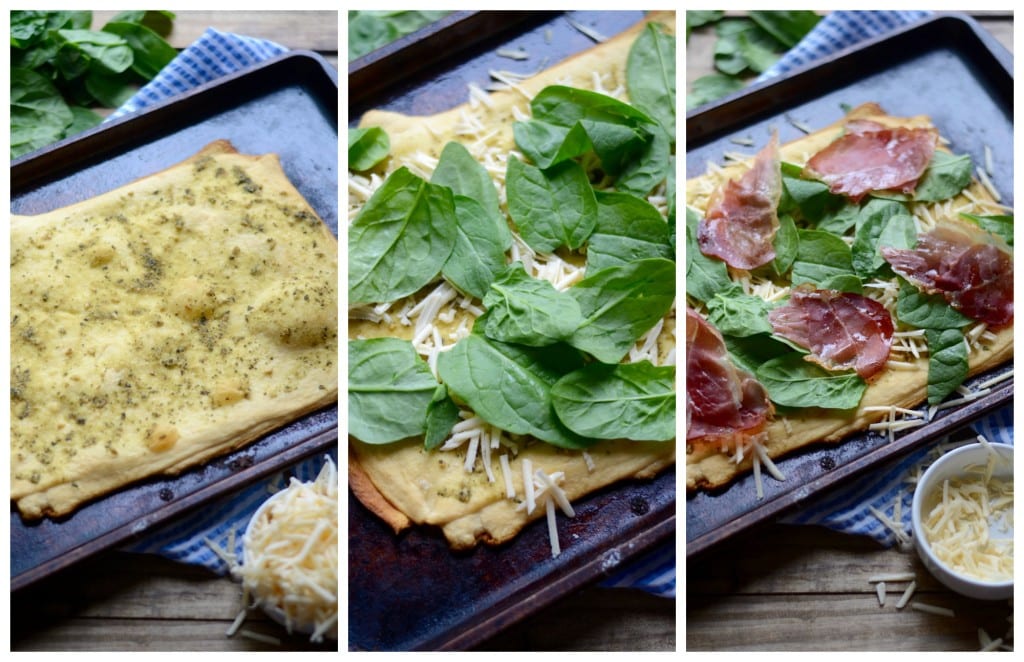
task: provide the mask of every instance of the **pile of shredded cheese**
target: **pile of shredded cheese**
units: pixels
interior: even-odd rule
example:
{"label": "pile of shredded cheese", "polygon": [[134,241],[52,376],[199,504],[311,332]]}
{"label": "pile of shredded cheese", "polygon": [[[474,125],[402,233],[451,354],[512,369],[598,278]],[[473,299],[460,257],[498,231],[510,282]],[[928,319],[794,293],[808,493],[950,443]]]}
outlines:
{"label": "pile of shredded cheese", "polygon": [[288,487],[274,495],[256,515],[259,519],[251,523],[243,543],[243,563],[232,568],[232,574],[242,580],[244,595],[252,597],[252,603],[244,606],[232,629],[237,630],[248,609],[266,606],[282,611],[287,631],[312,628],[310,640],[318,643],[326,636],[337,638],[338,604],[338,478],[336,465],[328,458],[316,480],[306,484],[293,477]]}
{"label": "pile of shredded cheese", "polygon": [[926,540],[933,554],[942,562],[956,572],[985,581],[996,582],[1013,580],[1013,480],[991,476],[995,456],[991,453],[988,465],[962,478],[947,479],[930,496],[931,507],[924,525]]}

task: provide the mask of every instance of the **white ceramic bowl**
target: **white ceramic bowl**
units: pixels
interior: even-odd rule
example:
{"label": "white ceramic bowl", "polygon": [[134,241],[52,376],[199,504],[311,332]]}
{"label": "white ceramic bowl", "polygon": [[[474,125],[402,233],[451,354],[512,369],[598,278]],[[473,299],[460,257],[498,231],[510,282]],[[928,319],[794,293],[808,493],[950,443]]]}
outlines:
{"label": "white ceramic bowl", "polygon": [[[924,511],[926,498],[936,489],[941,489],[944,480],[965,477],[967,466],[986,466],[989,450],[979,443],[964,446],[944,454],[929,467],[920,480],[914,494],[912,510],[912,523],[916,549],[925,566],[939,581],[952,590],[969,597],[986,600],[1000,600],[1012,598],[1013,592],[1013,580],[995,582],[982,580],[952,569],[935,556],[929,546],[923,524],[928,515]],[[1002,444],[988,444],[1007,461],[997,461],[992,474],[994,478],[1013,479],[1013,446]]]}

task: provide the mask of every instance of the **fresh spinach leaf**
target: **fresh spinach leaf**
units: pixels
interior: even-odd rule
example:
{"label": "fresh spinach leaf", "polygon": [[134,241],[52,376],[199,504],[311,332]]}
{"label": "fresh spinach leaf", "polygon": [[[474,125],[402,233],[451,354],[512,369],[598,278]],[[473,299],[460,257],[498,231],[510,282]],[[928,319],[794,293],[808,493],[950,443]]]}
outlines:
{"label": "fresh spinach leaf", "polygon": [[11,154],[12,158],[42,147],[62,138],[66,129],[74,119],[72,112],[54,85],[45,77],[29,69],[12,68],[10,83],[11,96],[10,100],[11,118]]}
{"label": "fresh spinach leaf", "polygon": [[779,214],[779,227],[773,239],[773,246],[776,255],[772,262],[772,267],[776,274],[781,275],[790,270],[799,253],[799,232],[793,219],[789,214]]}
{"label": "fresh spinach leaf", "polygon": [[348,61],[356,59],[444,17],[449,11],[352,10],[348,12]]}
{"label": "fresh spinach leaf", "polygon": [[552,403],[556,414],[564,425],[581,436],[602,439],[629,439],[641,441],[667,441],[675,438],[675,413],[674,366],[656,367],[647,360],[635,363],[609,365],[593,362],[559,379],[551,388]]}
{"label": "fresh spinach leaf", "polygon": [[962,330],[954,329],[926,329],[925,334],[929,350],[929,360],[927,394],[929,405],[937,405],[960,386],[969,373],[968,351]]}
{"label": "fresh spinach leaf", "polygon": [[866,382],[854,372],[832,372],[804,359],[802,354],[791,353],[767,361],[755,371],[756,376],[768,392],[771,400],[780,405],[796,407],[819,407],[831,409],[851,409],[857,407],[866,388]]}
{"label": "fresh spinach leaf", "polygon": [[794,48],[817,24],[822,18],[813,11],[805,10],[787,11],[774,10],[770,11],[753,11],[749,13],[750,19],[767,32],[786,48]]}
{"label": "fresh spinach leaf", "polygon": [[384,129],[380,127],[368,127],[364,128],[349,128],[348,133],[348,169],[355,172],[364,172],[374,167],[388,156],[390,149],[390,138]]}
{"label": "fresh spinach leaf", "polygon": [[348,231],[349,303],[389,302],[416,292],[435,278],[453,251],[457,229],[453,196],[449,188],[428,183],[402,167],[391,174],[370,198],[350,225]]}
{"label": "fresh spinach leaf", "polygon": [[551,403],[551,388],[559,378],[582,366],[580,355],[565,351],[564,346],[551,346],[543,348],[531,348],[495,341],[475,332],[457,341],[453,348],[438,355],[438,373],[449,391],[488,423],[513,434],[528,434],[559,447],[574,449],[585,448],[595,442],[571,432],[558,420]]}
{"label": "fresh spinach leaf", "polygon": [[617,363],[623,358],[633,344],[668,312],[675,298],[675,263],[663,258],[648,258],[635,262],[609,267],[585,278],[567,291],[578,301],[584,319],[572,337],[569,344],[589,353],[602,362]]}
{"label": "fresh spinach leaf", "polygon": [[626,72],[626,85],[630,100],[635,106],[658,121],[669,136],[675,135],[676,125],[676,91],[675,38],[665,32],[664,28],[657,24],[647,24],[631,46],[627,59]]}
{"label": "fresh spinach leaf", "polygon": [[132,50],[124,38],[114,34],[99,31],[76,29],[61,29],[56,32],[58,41],[61,45],[61,50],[72,49],[87,62],[93,62],[107,72],[116,74],[126,71],[132,64],[134,57]]}
{"label": "fresh spinach leaf", "polygon": [[512,245],[512,235],[505,217],[500,208],[498,193],[493,180],[485,169],[460,142],[450,141],[444,146],[438,163],[431,177],[431,183],[449,187],[455,196],[463,196],[473,199],[479,203],[483,210],[492,220],[493,234],[504,251]]}
{"label": "fresh spinach leaf", "polygon": [[177,56],[178,52],[156,32],[138,22],[112,21],[103,26],[102,31],[114,34],[122,38],[132,50],[133,56],[131,67],[133,71],[146,80],[152,79]]}
{"label": "fresh spinach leaf", "polygon": [[741,286],[734,284],[732,288],[716,293],[714,297],[707,302],[708,319],[722,334],[737,337],[746,337],[764,333],[772,333],[773,329],[768,320],[768,313],[774,307],[762,298],[744,293]]}
{"label": "fresh spinach leaf", "polygon": [[852,256],[850,247],[841,238],[831,233],[818,230],[799,230],[799,247],[797,256],[792,267],[792,285],[798,285],[805,282],[817,285],[835,276],[853,274]]}
{"label": "fresh spinach leaf", "polygon": [[513,123],[513,135],[517,148],[539,168],[545,169],[562,162],[576,158],[593,150],[593,146],[582,124],[578,122],[568,127],[534,119],[527,121],[518,121]]}
{"label": "fresh spinach leaf", "polygon": [[847,234],[851,229],[855,228],[859,217],[861,213],[861,206],[856,203],[849,202],[832,209],[827,209],[819,219],[814,223],[816,229],[834,234],[840,236]]}
{"label": "fresh spinach leaf", "polygon": [[651,139],[633,161],[627,164],[619,174],[615,182],[616,189],[642,197],[646,197],[651,191],[668,177],[673,163],[669,136],[658,126],[650,125]]}
{"label": "fresh spinach leaf", "polygon": [[482,299],[496,276],[506,267],[505,250],[505,238],[491,215],[487,213],[477,200],[461,195],[453,197],[456,229],[455,240],[451,254],[442,266],[442,275],[460,290],[477,298]]}
{"label": "fresh spinach leaf", "polygon": [[771,334],[764,333],[743,337],[728,335],[723,336],[730,357],[736,365],[753,375],[760,366],[771,360],[794,352],[794,348],[778,336]]}
{"label": "fresh spinach leaf", "polygon": [[446,388],[439,384],[430,403],[427,408],[424,437],[424,449],[431,450],[441,446],[450,435],[453,427],[460,419],[460,410],[448,393]]}
{"label": "fresh spinach leaf", "polygon": [[1013,247],[1014,226],[1013,228],[1014,219],[1013,215],[996,215],[982,216],[964,213],[959,216],[969,219],[983,229],[991,233],[1004,239],[1009,246]]}
{"label": "fresh spinach leaf", "polygon": [[818,285],[819,289],[826,289],[859,294],[863,294],[864,288],[862,279],[858,276],[853,274],[840,274],[827,278]]}
{"label": "fresh spinach leaf", "polygon": [[649,257],[660,257],[671,259],[675,256],[669,241],[669,226],[656,208],[647,201],[627,193],[597,191],[595,195],[597,203],[597,221],[588,242],[587,251],[587,274],[591,275],[604,268]]}
{"label": "fresh spinach leaf", "polygon": [[529,276],[521,262],[515,262],[498,275],[483,298],[483,303],[487,310],[484,334],[494,340],[537,347],[553,344],[570,338],[582,321],[579,304],[567,293],[558,291],[547,281]]}
{"label": "fresh spinach leaf", "polygon": [[830,191],[828,185],[816,180],[801,179],[802,167],[782,161],[781,168],[782,174],[783,190],[779,206],[780,215],[784,213],[791,214],[811,224],[817,224],[828,209],[833,208],[842,201],[842,197],[833,195]]}
{"label": "fresh spinach leaf", "polygon": [[726,264],[721,260],[704,255],[700,250],[697,238],[700,219],[699,213],[687,206],[686,213],[686,266],[685,283],[687,295],[703,302],[707,302],[714,297],[717,292],[729,289],[734,284],[729,277]]}
{"label": "fresh spinach leaf", "polygon": [[914,285],[900,278],[901,285],[897,298],[897,316],[900,322],[918,328],[941,330],[948,329],[961,329],[970,324],[972,320],[950,306],[944,297],[939,294],[927,294],[921,291]]}
{"label": "fresh spinach leaf", "polygon": [[418,356],[410,342],[394,338],[376,338],[365,340],[350,340],[348,346],[348,417],[349,434],[368,444],[385,444],[421,434],[425,431],[428,408],[433,400],[439,385],[425,362]]}
{"label": "fresh spinach leaf", "polygon": [[954,155],[940,150],[936,150],[931,162],[919,181],[913,195],[913,200],[921,202],[933,202],[945,200],[954,197],[970,184],[972,178],[973,166],[972,161],[969,155]]}
{"label": "fresh spinach leaf", "polygon": [[[916,225],[914,220],[900,203],[879,199],[870,199],[864,206],[858,216],[853,243],[851,247],[853,267],[857,274],[863,278],[871,277],[886,263],[879,250],[881,246],[893,246],[894,241],[904,248],[908,242],[912,245],[916,242]],[[882,239],[883,232],[887,237]]]}
{"label": "fresh spinach leaf", "polygon": [[551,252],[563,245],[573,249],[579,248],[591,234],[597,218],[597,205],[593,190],[583,168],[575,161],[565,161],[545,171],[511,157],[507,165],[506,185],[509,213],[523,239],[530,247],[539,252]]}
{"label": "fresh spinach leaf", "polygon": [[693,82],[690,93],[686,95],[688,110],[695,108],[742,90],[746,84],[742,79],[732,76],[716,73],[700,77]]}

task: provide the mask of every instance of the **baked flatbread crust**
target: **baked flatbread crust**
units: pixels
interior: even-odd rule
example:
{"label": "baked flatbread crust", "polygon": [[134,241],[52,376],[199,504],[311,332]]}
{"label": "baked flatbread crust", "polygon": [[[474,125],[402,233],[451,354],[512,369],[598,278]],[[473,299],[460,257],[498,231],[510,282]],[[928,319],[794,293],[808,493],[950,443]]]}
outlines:
{"label": "baked flatbread crust", "polygon": [[[812,444],[838,442],[856,432],[862,431],[885,416],[884,412],[869,412],[864,409],[876,406],[916,407],[927,399],[928,358],[923,356],[917,359],[900,358],[914,365],[908,369],[888,369],[869,385],[858,408],[852,411],[831,410],[812,408],[777,416],[766,426],[767,440],[762,442],[770,458],[776,458]],[[869,103],[855,108],[841,121],[780,147],[781,160],[801,165],[811,156],[839,136],[847,120],[856,118],[872,120],[888,126],[931,127],[933,123],[925,116],[902,118],[888,116],[878,104]],[[706,446],[687,444],[687,490],[711,489],[725,485],[738,475],[752,469],[752,459],[749,455],[737,464],[731,455]],[[982,348],[969,354],[970,375],[978,374],[1001,364],[1013,357],[1013,329],[1012,325],[994,332],[994,339],[982,342]],[[749,167],[743,163],[687,181],[687,204],[704,213],[710,192],[719,182],[737,177]],[[975,180],[968,189],[976,199],[995,202],[986,188]],[[962,193],[953,203],[955,207],[968,201]]]}
{"label": "baked flatbread crust", "polygon": [[[422,437],[377,447],[349,437],[349,485],[365,506],[398,531],[414,524],[438,525],[453,548],[469,548],[480,542],[495,544],[510,540],[531,520],[545,515],[542,507],[529,516],[519,500],[508,500],[496,456],[493,462],[497,480],[492,484],[478,467],[472,474],[461,470],[466,451],[424,451]],[[600,443],[587,451],[595,467],[590,469],[582,453],[539,443],[527,445],[510,461],[516,494],[523,495],[522,459],[529,458],[535,468],[550,474],[561,471],[566,475],[560,485],[571,500],[625,478],[650,478],[675,462],[675,442],[638,442],[621,440]],[[517,85],[518,89],[491,93],[491,105],[482,105],[472,112],[494,135],[492,143],[507,151],[515,147],[512,131],[513,107],[528,110],[528,99],[547,86],[558,83],[592,90],[595,73],[604,75],[603,87],[610,90],[625,83],[626,56],[635,38],[648,22],[661,22],[674,34],[674,12],[651,12],[640,24]],[[385,170],[389,172],[421,153],[438,158],[446,142],[459,139],[468,108],[464,105],[432,116],[416,117],[385,111],[370,111],[361,118],[360,127],[382,126],[391,139],[391,159]],[[412,328],[398,323],[381,324],[350,318],[349,339],[388,336],[412,339]],[[674,350],[674,311],[666,320],[657,345],[662,360]],[[443,335],[456,327],[467,313],[457,310],[452,323],[437,323]]]}
{"label": "baked flatbread crust", "polygon": [[337,239],[285,176],[276,155],[242,156],[226,141],[217,141],[178,165],[97,197],[38,216],[11,217],[11,496],[26,519],[67,514],[88,500],[150,475],[175,473],[243,445],[307,413],[337,401]]}

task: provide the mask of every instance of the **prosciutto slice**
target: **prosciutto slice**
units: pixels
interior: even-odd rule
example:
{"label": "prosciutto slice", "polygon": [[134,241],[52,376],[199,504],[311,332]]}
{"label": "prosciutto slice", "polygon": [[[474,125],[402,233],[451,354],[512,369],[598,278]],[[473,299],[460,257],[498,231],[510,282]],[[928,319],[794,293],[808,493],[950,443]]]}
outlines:
{"label": "prosciutto slice", "polygon": [[880,252],[896,272],[930,294],[941,294],[951,306],[972,319],[997,327],[1009,324],[1013,319],[1013,259],[1008,248],[1004,248],[997,239],[980,228],[963,223],[945,223],[919,236],[915,249],[898,249],[883,247]]}
{"label": "prosciutto slice", "polygon": [[777,208],[781,197],[782,181],[777,133],[755,158],[753,166],[738,180],[729,180],[713,192],[709,200],[705,216],[698,226],[698,245],[703,254],[721,259],[733,268],[749,270],[766,264],[775,258],[773,239],[779,227]]}
{"label": "prosciutto slice", "polygon": [[807,284],[794,289],[787,304],[770,311],[769,320],[775,333],[810,351],[806,358],[830,370],[844,370],[853,369],[864,379],[869,379],[883,370],[889,357],[894,329],[892,318],[886,308],[876,301],[854,293],[815,289]]}
{"label": "prosciutto slice", "polygon": [[931,160],[938,140],[938,132],[931,128],[888,127],[869,120],[853,120],[846,124],[845,134],[811,157],[805,166],[804,175],[828,184],[832,193],[845,195],[857,202],[872,191],[889,190],[912,193]]}
{"label": "prosciutto slice", "polygon": [[760,431],[773,411],[766,390],[751,374],[735,366],[728,357],[724,341],[718,330],[691,309],[687,308],[686,326],[687,392],[686,409],[687,441],[703,440],[709,443],[727,443],[732,445]]}

